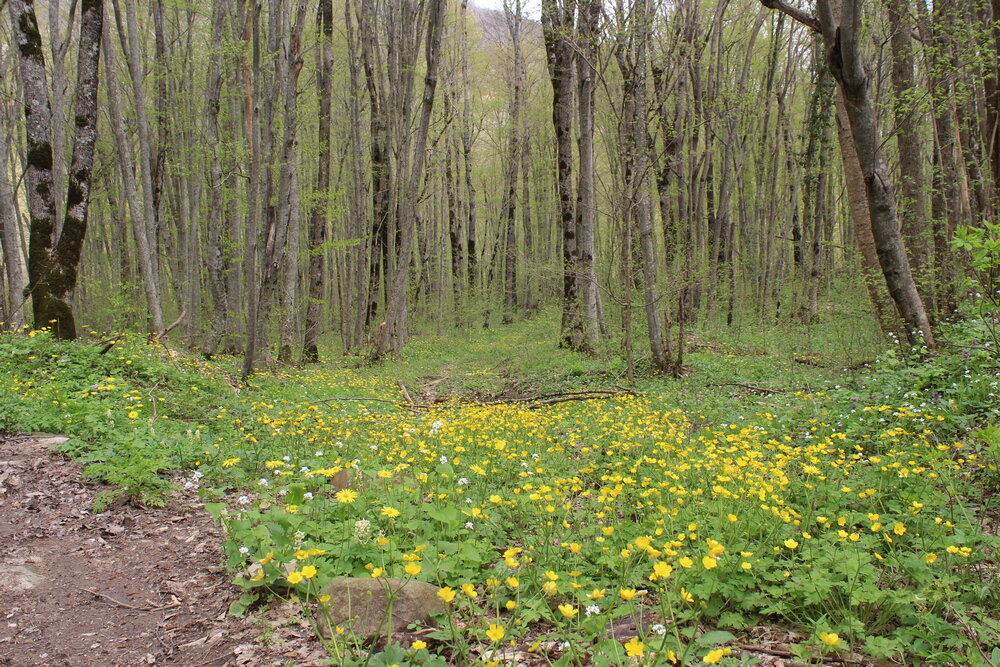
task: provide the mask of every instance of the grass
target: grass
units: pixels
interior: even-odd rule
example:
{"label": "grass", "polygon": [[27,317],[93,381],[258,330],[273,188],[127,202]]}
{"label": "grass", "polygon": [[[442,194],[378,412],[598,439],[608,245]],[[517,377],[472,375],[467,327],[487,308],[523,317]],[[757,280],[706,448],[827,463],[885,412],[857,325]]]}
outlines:
{"label": "grass", "polygon": [[[245,388],[231,384],[237,360],[207,362],[129,337],[104,356],[90,343],[59,343],[43,333],[0,335],[0,427],[9,430],[48,430],[73,435],[66,451],[91,464],[90,473],[118,485],[102,503],[122,499],[157,502],[171,471],[185,470],[227,529],[226,559],[248,605],[258,598],[293,596],[321,614],[323,581],[338,575],[414,578],[440,585],[450,611],[425,646],[390,646],[374,655],[351,640],[350,627],[330,641],[331,664],[470,664],[512,644],[525,651],[560,646],[548,656],[553,664],[743,664],[727,651],[735,634],[759,623],[793,629],[801,639],[793,650],[805,662],[848,648],[875,657],[916,664],[1000,664],[987,650],[999,641],[996,538],[985,527],[998,477],[991,455],[999,452],[996,367],[988,354],[944,353],[929,363],[879,344],[877,336],[845,326],[854,315],[834,309],[815,325],[695,331],[685,379],[642,378],[637,395],[564,403],[535,411],[518,404],[483,405],[453,399],[416,413],[376,399],[401,401],[400,381],[418,401],[422,388],[455,399],[525,396],[623,383],[624,368],[611,341],[604,357],[589,358],[555,347],[555,317],[545,316],[500,329],[416,337],[400,360],[373,367],[352,367],[350,360],[260,374]],[[619,642],[604,629],[610,619],[642,618],[637,638]],[[954,341],[978,338],[974,321],[948,333]]]}

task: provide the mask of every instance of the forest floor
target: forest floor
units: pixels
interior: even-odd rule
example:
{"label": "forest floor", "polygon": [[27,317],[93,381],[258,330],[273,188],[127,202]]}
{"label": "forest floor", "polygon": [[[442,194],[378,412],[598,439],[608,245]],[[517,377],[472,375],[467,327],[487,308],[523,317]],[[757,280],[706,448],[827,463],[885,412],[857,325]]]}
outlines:
{"label": "forest floor", "polygon": [[[976,323],[955,327],[938,354],[893,349],[850,326],[850,312],[817,326],[696,332],[688,336],[685,378],[653,376],[639,355],[634,386],[615,348],[593,358],[557,349],[551,341],[553,318],[524,321],[506,329],[415,336],[403,358],[370,367],[346,357],[303,368],[277,367],[242,386],[233,380],[238,359],[204,360],[178,349],[128,336],[105,355],[100,337],[67,344],[36,333],[0,335],[0,431],[63,433],[70,439],[6,435],[0,445],[0,667],[137,665],[454,667],[482,663],[499,666],[699,664],[742,665],[1000,665],[1000,582],[996,575],[1000,368]],[[449,612],[434,627],[400,632],[372,645],[340,629],[325,646],[315,637],[313,617],[326,611],[322,585],[342,576],[411,578],[438,586]]]}
{"label": "forest floor", "polygon": [[[66,438],[40,434],[0,436],[0,667],[124,667],[158,665],[232,667],[261,665],[310,664],[310,655],[325,656],[309,629],[286,617],[279,606],[253,621],[228,614],[229,605],[238,597],[227,572],[220,566],[222,537],[218,524],[208,515],[195,494],[179,490],[172,492],[166,507],[135,507],[122,503],[98,515],[91,511],[93,496],[105,485],[81,478],[81,465],[51,449]],[[265,630],[269,642],[261,642]]]}

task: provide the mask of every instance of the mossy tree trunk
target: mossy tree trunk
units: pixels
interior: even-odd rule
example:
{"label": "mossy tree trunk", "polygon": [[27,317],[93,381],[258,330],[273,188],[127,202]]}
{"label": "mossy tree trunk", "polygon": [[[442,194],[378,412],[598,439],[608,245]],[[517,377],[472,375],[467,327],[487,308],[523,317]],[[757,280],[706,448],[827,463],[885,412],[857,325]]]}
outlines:
{"label": "mossy tree trunk", "polygon": [[56,228],[57,214],[53,183],[52,123],[43,50],[33,0],[11,0],[8,4],[18,50],[24,92],[27,150],[25,179],[30,220],[29,236],[28,289],[32,296],[34,327],[50,328],[58,338],[75,339],[77,330],[71,299],[76,284],[81,253],[87,227],[91,177],[97,133],[98,70],[103,19],[103,4],[101,0],[82,0],[74,123],[75,131],[62,226],[58,235]]}

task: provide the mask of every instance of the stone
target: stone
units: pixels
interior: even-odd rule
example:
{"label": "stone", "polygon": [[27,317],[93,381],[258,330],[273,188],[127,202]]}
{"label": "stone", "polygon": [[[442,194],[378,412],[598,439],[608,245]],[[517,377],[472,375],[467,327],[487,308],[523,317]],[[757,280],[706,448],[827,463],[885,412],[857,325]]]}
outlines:
{"label": "stone", "polygon": [[10,592],[19,593],[32,590],[40,586],[45,581],[44,577],[31,567],[26,565],[16,565],[0,564],[0,588]]}
{"label": "stone", "polygon": [[29,434],[36,442],[36,446],[45,449],[54,449],[59,447],[69,440],[70,438],[66,436],[39,432]]}
{"label": "stone", "polygon": [[[322,636],[328,638],[332,636],[332,628],[339,626],[360,639],[369,639],[401,631],[411,624],[430,624],[434,614],[444,613],[444,603],[437,597],[438,587],[428,583],[412,580],[388,578],[364,578],[338,577],[327,583],[319,595],[329,595],[330,599],[316,612],[317,625]],[[391,604],[391,624],[389,617]]]}

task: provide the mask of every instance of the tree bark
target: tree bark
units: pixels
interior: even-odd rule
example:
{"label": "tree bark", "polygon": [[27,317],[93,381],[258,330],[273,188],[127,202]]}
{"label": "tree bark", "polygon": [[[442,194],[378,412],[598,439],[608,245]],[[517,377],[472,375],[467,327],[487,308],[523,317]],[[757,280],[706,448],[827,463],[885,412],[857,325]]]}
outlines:
{"label": "tree bark", "polygon": [[575,215],[577,248],[575,272],[581,287],[581,338],[577,350],[593,353],[596,349],[599,335],[598,306],[598,293],[595,269],[595,237],[596,215],[594,146],[595,105],[597,46],[602,10],[602,0],[579,0],[576,38],[578,51],[575,61],[577,72],[578,151],[580,163],[577,187],[577,198]]}
{"label": "tree bark", "polygon": [[76,323],[70,299],[77,280],[80,258],[88,220],[91,177],[97,133],[97,103],[100,45],[103,20],[102,0],[82,0],[81,21],[75,102],[75,132],[68,181],[65,212],[61,233],[56,236],[52,173],[51,121],[44,58],[33,0],[9,0],[8,4],[19,54],[24,89],[27,150],[25,178],[30,219],[28,273],[35,328],[50,328],[58,338],[71,339],[77,336]]}
{"label": "tree bark", "polygon": [[[207,216],[207,235],[206,264],[209,288],[213,302],[212,326],[203,346],[203,354],[208,358],[214,356],[222,339],[229,327],[228,322],[232,305],[226,278],[228,266],[228,251],[223,248],[223,219],[224,215],[223,196],[223,174],[221,158],[219,119],[222,78],[221,66],[222,54],[216,50],[211,60],[207,79],[206,124],[210,165],[209,198]],[[215,48],[220,48],[223,41],[227,0],[215,0],[213,4],[212,25],[212,43]]]}
{"label": "tree bark", "polygon": [[[2,248],[6,282],[6,292],[4,296],[6,307],[2,319],[10,330],[19,328],[26,323],[25,313],[27,277],[27,268],[22,247],[17,210],[17,202],[11,181],[7,139],[0,135],[0,244]],[[5,66],[0,72],[0,78],[7,74]]]}
{"label": "tree bark", "polygon": [[910,0],[887,0],[891,34],[890,41],[892,60],[891,74],[894,97],[894,113],[897,147],[899,156],[901,193],[899,205],[899,215],[903,237],[922,298],[927,300],[931,293],[926,274],[928,246],[931,230],[927,228],[926,206],[924,193],[925,185],[918,110],[914,100],[916,93],[912,36],[915,27],[910,17]]}
{"label": "tree bark", "polygon": [[573,349],[584,349],[585,343],[579,294],[578,230],[573,203],[573,157],[572,134],[573,86],[573,67],[575,56],[571,39],[573,20],[573,3],[568,0],[564,4],[554,0],[543,0],[541,13],[548,67],[553,90],[552,105],[552,121],[556,137],[557,181],[562,248],[563,271],[561,345]]}
{"label": "tree bark", "polygon": [[790,7],[782,0],[760,0],[765,6],[778,8],[822,33],[827,51],[828,64],[842,94],[860,168],[864,179],[872,232],[880,265],[888,290],[905,325],[905,334],[910,345],[934,346],[934,339],[927,314],[915,284],[899,229],[895,199],[882,152],[878,129],[876,109],[870,94],[870,83],[863,57],[861,42],[861,0],[817,0],[818,21],[803,16],[803,12]]}
{"label": "tree bark", "polygon": [[512,6],[510,0],[504,0],[504,13],[513,51],[513,62],[511,86],[511,98],[507,121],[507,146],[504,161],[504,177],[502,209],[502,224],[505,231],[504,252],[503,324],[512,324],[517,301],[517,265],[518,255],[517,240],[517,178],[520,171],[521,155],[521,113],[524,77],[524,66],[521,39],[523,17],[521,0],[515,0]]}
{"label": "tree bark", "polygon": [[332,91],[331,81],[333,58],[332,52],[333,20],[332,0],[320,0],[317,12],[317,26],[321,44],[317,56],[317,84],[320,94],[318,136],[319,151],[317,168],[316,187],[310,215],[308,251],[309,261],[309,287],[302,361],[309,363],[319,362],[318,341],[324,291],[323,251],[326,235],[326,214],[329,209],[330,167],[331,156],[330,141],[330,122]]}
{"label": "tree bark", "polygon": [[164,329],[159,281],[155,269],[156,261],[148,236],[145,214],[135,181],[132,154],[121,104],[116,68],[116,60],[109,25],[104,24],[102,32],[109,112],[115,142],[125,198],[128,208],[142,284],[146,299],[149,317],[147,329],[151,335],[159,335]]}

